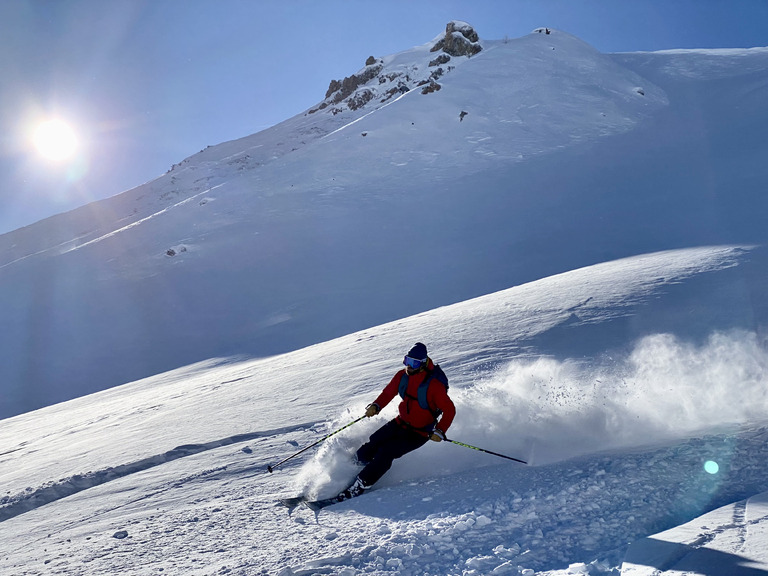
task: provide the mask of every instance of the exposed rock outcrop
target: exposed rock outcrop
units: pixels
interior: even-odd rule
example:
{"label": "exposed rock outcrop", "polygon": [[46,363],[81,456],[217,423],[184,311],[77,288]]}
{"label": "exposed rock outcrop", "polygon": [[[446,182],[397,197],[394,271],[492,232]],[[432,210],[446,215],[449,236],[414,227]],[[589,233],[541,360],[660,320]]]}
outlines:
{"label": "exposed rock outcrop", "polygon": [[[326,99],[331,98],[332,103],[338,103],[351,95],[359,87],[365,84],[377,76],[384,66],[374,60],[373,64],[367,64],[363,70],[356,74],[346,77],[342,80],[332,80],[326,93]],[[367,62],[371,61],[370,57]]]}
{"label": "exposed rock outcrop", "polygon": [[350,110],[355,111],[374,101],[382,104],[415,88],[419,88],[422,94],[430,94],[440,90],[441,86],[437,81],[440,77],[454,69],[453,65],[442,67],[450,62],[452,57],[466,56],[471,57],[482,50],[477,33],[472,26],[464,22],[452,21],[447,24],[445,33],[429,51],[441,53],[422,64],[414,64],[407,67],[385,65],[385,60],[369,56],[365,62],[365,67],[356,73],[341,80],[332,80],[325,95],[325,100],[307,113],[311,114],[327,108],[334,115]]}
{"label": "exposed rock outcrop", "polygon": [[470,57],[480,52],[483,49],[479,43],[479,36],[472,26],[464,22],[456,21],[447,23],[445,36],[439,40],[431,50],[432,52],[436,52],[440,50],[451,56],[466,56]]}

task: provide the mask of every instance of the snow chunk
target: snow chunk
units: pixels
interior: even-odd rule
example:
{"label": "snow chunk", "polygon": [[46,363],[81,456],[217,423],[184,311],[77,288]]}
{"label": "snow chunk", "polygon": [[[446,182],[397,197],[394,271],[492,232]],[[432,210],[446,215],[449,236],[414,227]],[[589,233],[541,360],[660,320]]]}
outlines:
{"label": "snow chunk", "polygon": [[484,515],[480,515],[476,520],[476,526],[479,527],[483,527],[488,525],[492,523],[493,522],[491,519]]}

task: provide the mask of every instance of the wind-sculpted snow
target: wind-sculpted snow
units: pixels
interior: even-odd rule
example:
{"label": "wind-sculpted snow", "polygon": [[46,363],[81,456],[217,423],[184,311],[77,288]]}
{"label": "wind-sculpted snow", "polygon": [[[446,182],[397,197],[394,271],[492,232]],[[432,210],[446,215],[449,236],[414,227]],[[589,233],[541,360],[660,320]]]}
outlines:
{"label": "wind-sculpted snow", "polygon": [[277,430],[240,434],[227,438],[202,444],[181,445],[161,454],[144,458],[138,461],[95,471],[90,471],[57,481],[51,481],[38,488],[30,487],[20,493],[0,497],[0,522],[85,490],[182,458],[210,450],[267,436],[283,435],[295,430],[307,428],[312,424],[302,424]]}

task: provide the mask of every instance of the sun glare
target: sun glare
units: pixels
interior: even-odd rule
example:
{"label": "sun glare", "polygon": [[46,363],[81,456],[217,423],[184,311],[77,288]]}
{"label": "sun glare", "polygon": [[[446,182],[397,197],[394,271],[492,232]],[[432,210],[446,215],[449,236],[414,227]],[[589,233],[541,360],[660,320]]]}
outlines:
{"label": "sun glare", "polygon": [[50,120],[40,124],[35,131],[34,136],[34,144],[39,153],[46,158],[55,161],[62,161],[71,158],[74,154],[77,148],[77,138],[73,129],[66,123],[60,120]]}

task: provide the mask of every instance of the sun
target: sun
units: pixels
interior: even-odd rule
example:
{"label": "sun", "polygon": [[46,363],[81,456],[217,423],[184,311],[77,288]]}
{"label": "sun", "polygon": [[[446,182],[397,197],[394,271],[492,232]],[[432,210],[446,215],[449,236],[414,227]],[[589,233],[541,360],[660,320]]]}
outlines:
{"label": "sun", "polygon": [[73,157],[78,147],[77,137],[71,126],[62,120],[48,120],[39,124],[34,133],[34,144],[39,153],[47,159],[55,161],[63,161]]}

